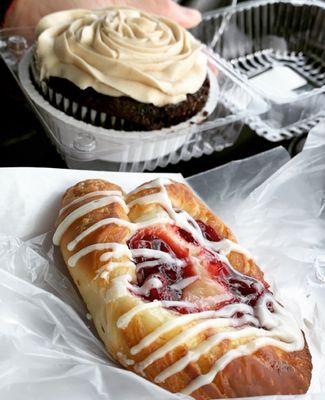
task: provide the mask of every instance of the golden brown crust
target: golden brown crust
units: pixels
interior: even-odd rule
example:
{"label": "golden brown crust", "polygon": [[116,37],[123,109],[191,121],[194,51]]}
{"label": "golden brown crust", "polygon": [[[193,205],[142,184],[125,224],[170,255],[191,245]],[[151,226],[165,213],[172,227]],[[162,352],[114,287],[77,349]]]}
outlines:
{"label": "golden brown crust", "polygon": [[[76,267],[69,270],[83,297],[93,317],[96,327],[110,354],[128,369],[135,371],[134,363],[138,363],[177,335],[196,325],[197,321],[187,322],[171,329],[136,354],[131,354],[130,349],[150,333],[166,322],[179,318],[179,314],[160,307],[136,315],[127,326],[118,328],[117,319],[142,301],[135,296],[121,297],[112,302],[106,303],[104,293],[113,293],[114,278],[129,272],[134,278],[133,270],[126,266],[112,270],[107,280],[96,279],[96,272],[104,264],[98,259],[104,251],[95,251],[79,259]],[[307,344],[303,350],[295,352],[286,352],[275,347],[265,346],[252,354],[234,359],[225,368],[218,372],[211,384],[203,386],[191,394],[197,399],[244,397],[256,395],[289,394],[305,393],[309,386],[312,366]],[[115,242],[124,244],[129,233],[129,228],[112,224],[106,225],[89,235],[77,245],[76,249],[70,253],[67,249],[67,244],[92,224],[105,218],[115,217],[134,222],[141,215],[151,215],[163,210],[160,204],[135,204],[127,215],[119,203],[114,203],[100,209],[96,209],[72,224],[63,236],[59,245],[66,263],[71,255],[90,244]],[[195,219],[199,219],[212,227],[222,238],[235,239],[230,229],[203,204],[186,185],[174,182],[165,186],[174,208],[184,209]],[[173,392],[180,391],[199,375],[207,373],[217,360],[229,350],[250,341],[251,336],[238,340],[224,340],[194,362],[189,363],[184,369],[167,379],[161,386]],[[191,337],[145,368],[145,377],[152,381],[163,370],[174,363],[203,341],[215,333],[214,328],[208,328]],[[89,180],[80,183],[69,189],[63,197],[62,206],[87,193],[97,190],[122,190],[116,185],[100,180]],[[258,279],[263,279],[263,273],[256,264],[242,253],[232,252],[229,257],[229,261],[235,269]],[[125,198],[128,203],[139,197],[158,192],[157,187],[138,191]],[[58,219],[58,224],[72,211],[90,199],[68,208]],[[118,260],[127,262],[127,256]]]}
{"label": "golden brown crust", "polygon": [[[213,398],[258,396],[276,394],[302,394],[306,392],[310,383],[310,372],[312,367],[310,354],[306,345],[302,351],[296,352],[286,352],[274,347],[265,347],[259,350],[252,355],[239,358],[234,360],[217,375],[209,390]],[[199,397],[203,388],[194,394]]]}

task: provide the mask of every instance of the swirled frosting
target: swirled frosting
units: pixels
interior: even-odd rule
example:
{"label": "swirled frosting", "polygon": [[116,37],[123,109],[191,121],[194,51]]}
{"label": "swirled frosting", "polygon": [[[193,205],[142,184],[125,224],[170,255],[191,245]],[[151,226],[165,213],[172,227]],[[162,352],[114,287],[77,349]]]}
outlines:
{"label": "swirled frosting", "polygon": [[44,17],[37,26],[36,61],[41,80],[51,76],[64,78],[69,80],[82,89],[90,87],[100,93],[111,96],[127,96],[144,103],[152,103],[157,106],[177,103],[186,99],[187,94],[194,93],[202,86],[207,74],[207,58],[201,51],[201,46],[190,33],[176,23],[164,18],[152,15],[136,9],[111,7],[106,9],[93,11],[80,9],[57,12]]}

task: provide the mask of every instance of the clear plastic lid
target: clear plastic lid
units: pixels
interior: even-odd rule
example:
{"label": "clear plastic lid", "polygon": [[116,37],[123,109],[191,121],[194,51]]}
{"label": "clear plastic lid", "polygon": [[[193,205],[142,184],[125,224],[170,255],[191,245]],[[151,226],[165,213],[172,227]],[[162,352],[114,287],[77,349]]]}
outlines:
{"label": "clear plastic lid", "polygon": [[318,122],[321,117],[325,117],[324,109],[325,103],[325,51],[324,47],[325,39],[325,3],[320,1],[280,0],[263,0],[243,3],[235,7],[229,7],[211,12],[206,14],[202,22],[193,32],[196,37],[218,54],[246,80],[247,84],[269,103],[269,111],[260,116],[249,120],[251,127],[267,139],[275,141],[294,136],[303,132]]}

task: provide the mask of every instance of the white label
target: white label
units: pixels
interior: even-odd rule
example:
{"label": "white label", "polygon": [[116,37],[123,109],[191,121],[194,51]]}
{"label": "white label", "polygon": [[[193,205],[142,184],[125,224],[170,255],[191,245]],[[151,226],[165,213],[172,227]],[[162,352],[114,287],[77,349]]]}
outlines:
{"label": "white label", "polygon": [[276,65],[271,69],[266,71],[250,79],[250,82],[254,88],[266,93],[264,94],[273,99],[279,104],[287,102],[289,97],[290,98],[296,95],[295,90],[307,84],[306,80],[296,72],[287,66]]}

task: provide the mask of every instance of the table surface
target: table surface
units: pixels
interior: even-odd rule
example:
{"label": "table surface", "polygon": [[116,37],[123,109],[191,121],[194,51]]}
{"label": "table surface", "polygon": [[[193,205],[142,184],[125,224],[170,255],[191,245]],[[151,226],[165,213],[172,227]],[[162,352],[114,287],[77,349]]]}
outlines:
{"label": "table surface", "polygon": [[[48,138],[44,130],[28,105],[22,93],[14,79],[4,63],[0,59],[0,75],[3,101],[1,107],[2,111],[0,129],[0,167],[17,167],[21,166],[38,167],[67,168],[66,164]],[[266,140],[258,136],[246,126],[245,126],[235,144],[231,147],[219,152],[214,152],[213,154],[185,162],[181,162],[176,165],[170,165],[164,168],[157,168],[156,172],[177,172],[181,173],[186,177],[215,167],[226,163],[233,160],[245,158],[259,153],[280,145],[288,148],[290,142],[289,140],[273,143]]]}

